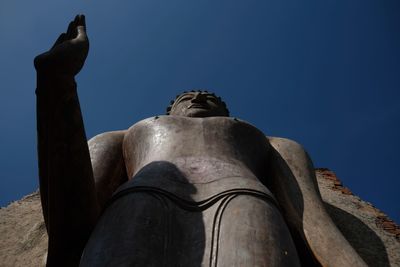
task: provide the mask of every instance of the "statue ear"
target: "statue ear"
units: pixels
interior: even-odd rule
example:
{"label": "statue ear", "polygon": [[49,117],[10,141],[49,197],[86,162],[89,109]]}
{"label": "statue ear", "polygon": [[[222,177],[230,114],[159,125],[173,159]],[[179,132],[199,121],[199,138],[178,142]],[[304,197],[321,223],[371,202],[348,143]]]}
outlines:
{"label": "statue ear", "polygon": [[[268,140],[272,147],[271,155],[269,165],[271,170],[267,185],[278,201],[283,211],[283,214],[293,235],[296,246],[301,246],[298,252],[301,253],[307,258],[307,254],[310,261],[316,261],[323,266],[367,266],[360,256],[356,252],[337,228],[330,217],[326,210],[318,188],[318,184],[315,175],[315,171],[312,162],[307,153],[302,146],[291,140],[282,138],[268,137]],[[309,263],[304,266],[311,266]]]}

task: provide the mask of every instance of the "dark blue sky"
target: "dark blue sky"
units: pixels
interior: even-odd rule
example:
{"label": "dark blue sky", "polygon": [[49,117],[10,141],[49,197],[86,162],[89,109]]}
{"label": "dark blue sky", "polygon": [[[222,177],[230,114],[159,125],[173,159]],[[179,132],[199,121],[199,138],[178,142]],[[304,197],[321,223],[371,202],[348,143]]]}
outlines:
{"label": "dark blue sky", "polygon": [[32,62],[34,56],[48,49],[77,13],[86,14],[91,47],[85,67],[77,77],[78,87],[88,138],[105,131],[127,128],[136,121],[157,114],[163,114],[170,99],[183,90],[198,88],[208,89],[220,95],[227,103],[233,116],[246,120],[261,129],[266,135],[290,138],[302,144],[310,154],[316,167],[329,167],[357,195],[373,204],[400,223],[399,187],[400,115],[399,95],[400,75],[400,2],[363,0],[345,1],[208,1],[177,0],[93,1],[39,1],[4,0],[0,4],[0,66],[1,96],[0,100],[1,146],[0,207],[37,189],[37,174],[35,108],[35,74]]}

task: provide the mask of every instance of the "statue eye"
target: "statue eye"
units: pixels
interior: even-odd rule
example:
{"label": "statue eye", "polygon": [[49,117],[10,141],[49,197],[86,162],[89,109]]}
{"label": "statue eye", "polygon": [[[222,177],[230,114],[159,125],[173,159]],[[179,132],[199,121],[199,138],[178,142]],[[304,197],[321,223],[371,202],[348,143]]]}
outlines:
{"label": "statue eye", "polygon": [[193,95],[192,95],[187,94],[183,96],[176,101],[176,105],[177,104],[184,101],[191,100],[193,97]]}
{"label": "statue eye", "polygon": [[214,103],[219,104],[218,98],[217,100],[215,97],[211,96],[207,96],[207,100],[208,100]]}

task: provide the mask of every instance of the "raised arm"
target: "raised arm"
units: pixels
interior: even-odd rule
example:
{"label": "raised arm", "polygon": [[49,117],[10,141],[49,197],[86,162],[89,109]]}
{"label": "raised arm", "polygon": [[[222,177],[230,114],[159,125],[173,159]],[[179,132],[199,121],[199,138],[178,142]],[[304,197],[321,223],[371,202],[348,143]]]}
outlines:
{"label": "raised arm", "polygon": [[47,266],[78,266],[82,251],[99,214],[99,209],[96,195],[92,169],[86,137],[76,89],[75,76],[81,69],[87,56],[89,45],[85,27],[85,19],[83,15],[79,15],[70,23],[66,33],[61,34],[50,50],[36,57],[34,62],[37,73],[37,120],[39,171],[40,190],[43,212],[49,237]]}
{"label": "raised arm", "polygon": [[[361,258],[348,242],[337,228],[326,211],[320,195],[313,165],[305,150],[297,143],[288,139],[271,137],[269,140],[274,149],[270,164],[272,165],[274,170],[272,182],[268,185],[282,207],[285,216],[295,238],[295,242],[311,251],[316,261],[323,266],[353,267],[354,266],[367,266]],[[300,257],[307,257],[307,251],[300,251]],[[308,262],[306,266],[312,266]]]}

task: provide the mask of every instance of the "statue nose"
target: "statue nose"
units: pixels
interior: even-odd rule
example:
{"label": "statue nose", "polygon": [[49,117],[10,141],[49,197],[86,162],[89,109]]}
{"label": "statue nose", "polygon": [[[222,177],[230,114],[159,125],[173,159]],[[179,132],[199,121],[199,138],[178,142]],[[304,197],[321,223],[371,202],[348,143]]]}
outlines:
{"label": "statue nose", "polygon": [[191,102],[195,103],[204,102],[206,101],[206,95],[201,93],[196,93],[191,100]]}

